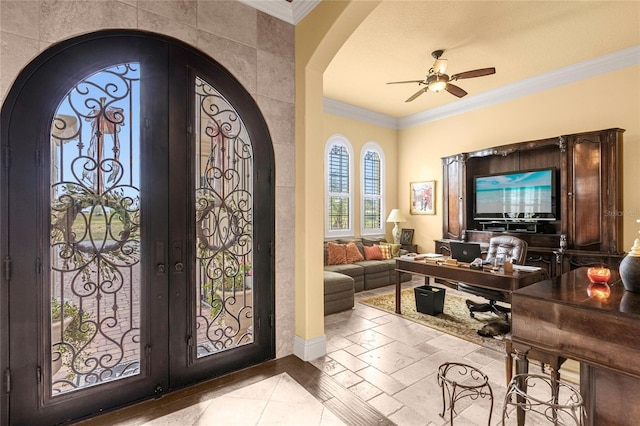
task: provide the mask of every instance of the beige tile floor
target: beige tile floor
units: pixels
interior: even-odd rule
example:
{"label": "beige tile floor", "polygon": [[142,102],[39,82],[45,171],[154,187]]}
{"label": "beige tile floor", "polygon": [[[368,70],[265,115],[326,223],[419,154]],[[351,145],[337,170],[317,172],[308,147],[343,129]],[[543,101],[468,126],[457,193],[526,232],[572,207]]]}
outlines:
{"label": "beige tile floor", "polygon": [[287,374],[283,373],[237,390],[220,397],[204,401],[199,404],[143,424],[145,426],[157,426],[174,425],[178,426],[191,425],[197,426],[212,425],[237,426],[298,425],[343,426],[343,422]]}
{"label": "beige tile floor", "polygon": [[[312,362],[400,426],[449,424],[439,415],[442,411],[442,391],[437,382],[437,368],[445,362],[458,362],[477,367],[488,376],[494,395],[494,404],[491,424],[500,424],[504,397],[506,390],[504,362],[504,354],[429,328],[386,312],[357,303],[355,309],[325,317],[325,332],[327,339],[327,356]],[[490,408],[489,398],[473,400],[466,398],[457,403],[455,425],[487,425]],[[356,300],[393,291],[393,285],[356,294]],[[414,278],[411,284],[415,286],[424,284],[422,278]]]}
{"label": "beige tile floor", "polygon": [[[504,354],[460,339],[356,302],[355,309],[325,317],[325,332],[327,339],[327,355],[311,362],[399,426],[427,426],[448,424],[448,414],[442,419],[442,391],[437,382],[437,368],[445,362],[459,362],[477,367],[488,376],[494,397],[494,404],[491,425],[500,425],[505,390]],[[179,411],[155,420],[144,425],[293,425],[297,426],[316,425],[344,425],[340,420],[294,380],[285,373]],[[465,398],[456,403],[455,425],[487,425],[490,409],[490,400]],[[394,291],[392,286],[356,294],[357,299]],[[547,423],[527,418],[527,426]],[[506,424],[515,424],[515,413],[510,409],[510,418]],[[422,285],[422,279],[415,279],[411,285]],[[531,372],[540,372],[535,367]]]}
{"label": "beige tile floor", "polygon": [[[505,354],[429,328],[398,316],[358,303],[361,299],[375,295],[394,292],[394,285],[356,294],[356,304],[355,309],[325,317],[325,332],[327,339],[327,356],[311,362],[400,426],[432,426],[449,424],[449,412],[445,412],[445,419],[439,415],[443,410],[442,388],[438,385],[437,372],[440,365],[447,362],[463,363],[477,368],[487,375],[493,394],[493,410],[489,398],[462,398],[455,404],[454,424],[464,426],[487,425],[491,414],[490,425],[502,425],[503,403],[506,391]],[[526,426],[549,425],[549,421],[533,414],[527,414]],[[509,405],[504,425],[516,425],[515,409]],[[528,389],[529,394],[543,399],[547,397],[546,389]],[[423,277],[415,277],[403,287],[424,285]],[[540,366],[531,362],[529,373],[543,373]],[[468,298],[469,294],[447,288],[448,295],[452,293]]]}

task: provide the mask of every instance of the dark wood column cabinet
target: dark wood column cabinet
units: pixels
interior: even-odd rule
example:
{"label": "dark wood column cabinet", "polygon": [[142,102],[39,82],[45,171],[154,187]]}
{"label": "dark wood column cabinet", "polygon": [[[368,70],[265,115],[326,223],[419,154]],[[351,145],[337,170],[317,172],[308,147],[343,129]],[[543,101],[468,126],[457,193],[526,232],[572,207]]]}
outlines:
{"label": "dark wood column cabinet", "polygon": [[[443,227],[442,240],[436,241],[436,251],[448,254],[447,240],[459,240],[487,242],[492,235],[508,233],[524,238],[529,244],[529,264],[545,267],[551,276],[560,274],[576,267],[600,263],[616,267],[623,255],[622,240],[622,221],[619,213],[622,209],[622,141],[624,129],[610,129],[566,135],[540,140],[515,143],[467,153],[461,153],[442,158],[443,170]],[[538,169],[555,169],[557,214],[556,220],[536,223],[535,220],[495,222],[489,223],[474,219],[474,178],[478,176]]]}
{"label": "dark wood column cabinet", "polygon": [[567,136],[566,165],[566,196],[561,198],[566,210],[562,233],[567,234],[569,249],[586,250],[614,253],[620,251],[622,222],[619,215],[622,197],[621,190],[622,129],[612,129],[605,131],[571,135]]}
{"label": "dark wood column cabinet", "polygon": [[463,214],[466,203],[466,183],[465,164],[466,154],[460,154],[443,158],[443,186],[444,190],[443,211],[443,238],[448,239],[462,239],[463,233],[466,226],[466,216]]}

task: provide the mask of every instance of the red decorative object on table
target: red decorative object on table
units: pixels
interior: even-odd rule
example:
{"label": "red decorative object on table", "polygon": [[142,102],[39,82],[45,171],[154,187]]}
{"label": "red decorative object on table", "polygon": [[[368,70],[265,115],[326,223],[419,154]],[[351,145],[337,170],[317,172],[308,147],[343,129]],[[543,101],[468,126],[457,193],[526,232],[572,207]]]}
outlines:
{"label": "red decorative object on table", "polygon": [[588,287],[587,292],[589,297],[593,297],[597,299],[603,300],[608,299],[611,293],[611,288],[607,283],[599,282],[591,282]]}
{"label": "red decorative object on table", "polygon": [[587,271],[587,275],[591,283],[606,283],[610,280],[611,274],[609,269],[605,267],[590,267]]}

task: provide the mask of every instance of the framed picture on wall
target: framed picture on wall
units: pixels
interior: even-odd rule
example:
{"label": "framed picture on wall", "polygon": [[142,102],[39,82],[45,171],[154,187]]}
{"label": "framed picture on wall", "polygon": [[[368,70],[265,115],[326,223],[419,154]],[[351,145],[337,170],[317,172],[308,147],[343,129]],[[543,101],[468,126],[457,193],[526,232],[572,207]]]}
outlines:
{"label": "framed picture on wall", "polygon": [[435,215],[435,180],[430,181],[416,182],[410,182],[410,214],[418,214]]}
{"label": "framed picture on wall", "polygon": [[402,245],[411,245],[413,240],[414,230],[415,229],[404,228],[401,230],[400,243]]}

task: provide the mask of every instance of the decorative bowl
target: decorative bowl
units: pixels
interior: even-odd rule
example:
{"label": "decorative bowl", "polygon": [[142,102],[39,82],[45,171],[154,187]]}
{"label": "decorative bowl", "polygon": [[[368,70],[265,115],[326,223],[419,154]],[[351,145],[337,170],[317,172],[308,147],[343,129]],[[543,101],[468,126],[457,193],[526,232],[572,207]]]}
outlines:
{"label": "decorative bowl", "polygon": [[592,267],[588,268],[587,273],[588,279],[589,277],[590,282],[595,283],[606,283],[610,280],[611,274],[610,270],[608,268],[599,266],[601,267]]}
{"label": "decorative bowl", "polygon": [[591,282],[588,287],[587,292],[589,297],[591,297],[602,300],[608,299],[611,293],[611,288],[607,283],[599,282]]}

